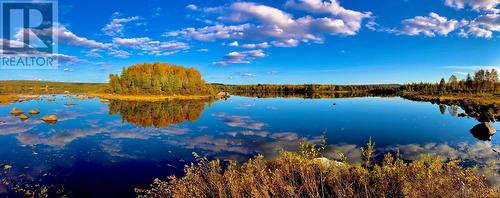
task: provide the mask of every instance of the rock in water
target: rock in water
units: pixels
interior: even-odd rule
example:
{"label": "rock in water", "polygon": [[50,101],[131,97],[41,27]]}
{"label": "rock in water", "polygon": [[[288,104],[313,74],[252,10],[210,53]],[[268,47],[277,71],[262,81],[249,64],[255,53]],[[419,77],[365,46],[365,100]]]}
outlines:
{"label": "rock in water", "polygon": [[54,115],[48,115],[50,116],[45,116],[40,119],[42,120],[49,124],[53,124],[57,123],[58,117]]}
{"label": "rock in water", "polygon": [[29,111],[29,114],[32,115],[36,115],[40,113],[40,111],[36,109],[33,109]]}
{"label": "rock in water", "polygon": [[30,117],[26,116],[24,113],[20,115],[19,118],[23,121],[27,120],[27,119]]}
{"label": "rock in water", "polygon": [[14,107],[11,111],[10,113],[15,116],[17,116],[24,113],[24,111],[20,109]]}
{"label": "rock in water", "polygon": [[490,124],[486,122],[484,122],[474,126],[470,131],[472,135],[476,138],[480,140],[486,141],[490,141],[492,136],[496,133],[496,129]]}

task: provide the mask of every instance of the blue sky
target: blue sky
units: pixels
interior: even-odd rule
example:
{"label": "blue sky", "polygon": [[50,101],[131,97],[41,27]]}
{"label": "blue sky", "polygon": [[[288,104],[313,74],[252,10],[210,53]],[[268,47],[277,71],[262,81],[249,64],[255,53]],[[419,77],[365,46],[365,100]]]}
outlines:
{"label": "blue sky", "polygon": [[454,73],[460,78],[478,68],[498,68],[500,64],[500,6],[498,0],[382,0],[377,1],[355,0],[289,0],[255,1],[189,0],[98,1],[90,0],[59,0],[59,23],[54,27],[59,39],[59,53],[65,60],[57,70],[0,70],[0,79],[7,80],[15,79],[90,82],[106,82],[109,73],[118,73],[122,67],[145,62],[164,62],[198,68],[207,82],[237,84],[270,83],[286,84],[320,83],[348,84],[399,83],[425,81],[437,81],[442,77]]}

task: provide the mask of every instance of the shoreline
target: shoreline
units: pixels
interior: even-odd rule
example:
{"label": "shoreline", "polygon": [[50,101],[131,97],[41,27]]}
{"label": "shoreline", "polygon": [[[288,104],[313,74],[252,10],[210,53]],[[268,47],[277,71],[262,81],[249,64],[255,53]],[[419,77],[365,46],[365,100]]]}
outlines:
{"label": "shoreline", "polygon": [[398,95],[403,98],[414,101],[418,101],[429,102],[433,104],[454,105],[460,106],[465,112],[465,115],[475,118],[481,122],[485,122],[494,121],[492,122],[500,121],[500,95],[489,93],[463,94],[450,94],[432,95],[423,93],[415,92],[402,92]]}
{"label": "shoreline", "polygon": [[172,95],[168,96],[162,95],[119,95],[115,94],[97,93],[90,93],[85,95],[92,97],[97,97],[103,99],[119,100],[130,101],[148,101],[152,102],[156,101],[175,100],[197,100],[215,98],[217,97],[213,95]]}

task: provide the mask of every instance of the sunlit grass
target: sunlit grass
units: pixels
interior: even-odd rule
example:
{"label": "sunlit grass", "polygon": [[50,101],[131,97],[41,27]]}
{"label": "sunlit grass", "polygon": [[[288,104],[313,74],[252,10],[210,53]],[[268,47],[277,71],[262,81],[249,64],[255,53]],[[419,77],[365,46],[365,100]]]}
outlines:
{"label": "sunlit grass", "polygon": [[240,165],[233,161],[228,163],[222,163],[218,160],[209,161],[196,155],[197,162],[185,168],[185,175],[180,178],[172,176],[165,180],[156,179],[149,189],[143,190],[137,189],[138,197],[500,197],[500,192],[487,184],[486,179],[475,167],[463,167],[459,165],[457,160],[446,161],[440,157],[425,155],[419,159],[411,162],[405,162],[398,155],[386,154],[382,162],[378,163],[373,163],[372,155],[374,143],[370,140],[366,147],[362,148],[364,163],[358,164],[350,164],[346,162],[331,161],[321,157],[321,152],[324,147],[302,143],[300,153],[283,151],[276,160],[265,160],[263,156],[259,155]]}

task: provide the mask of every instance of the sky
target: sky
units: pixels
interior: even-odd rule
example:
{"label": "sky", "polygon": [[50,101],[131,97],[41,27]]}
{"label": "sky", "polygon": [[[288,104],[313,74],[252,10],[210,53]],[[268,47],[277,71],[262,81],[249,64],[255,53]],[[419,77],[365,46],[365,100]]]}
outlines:
{"label": "sky", "polygon": [[270,83],[279,84],[298,84],[309,83],[332,84],[389,84],[427,81],[434,82],[454,74],[461,78],[477,69],[500,68],[500,0],[380,0],[376,1],[356,0],[264,0],[246,1],[205,0],[122,0],[118,1],[76,0],[58,0],[58,21],[53,28],[57,35],[58,54],[61,58],[58,69],[42,70],[0,70],[0,80],[34,80],[84,82],[107,82],[109,73],[119,73],[123,67],[146,62],[164,62],[198,69],[208,83],[245,84]]}

